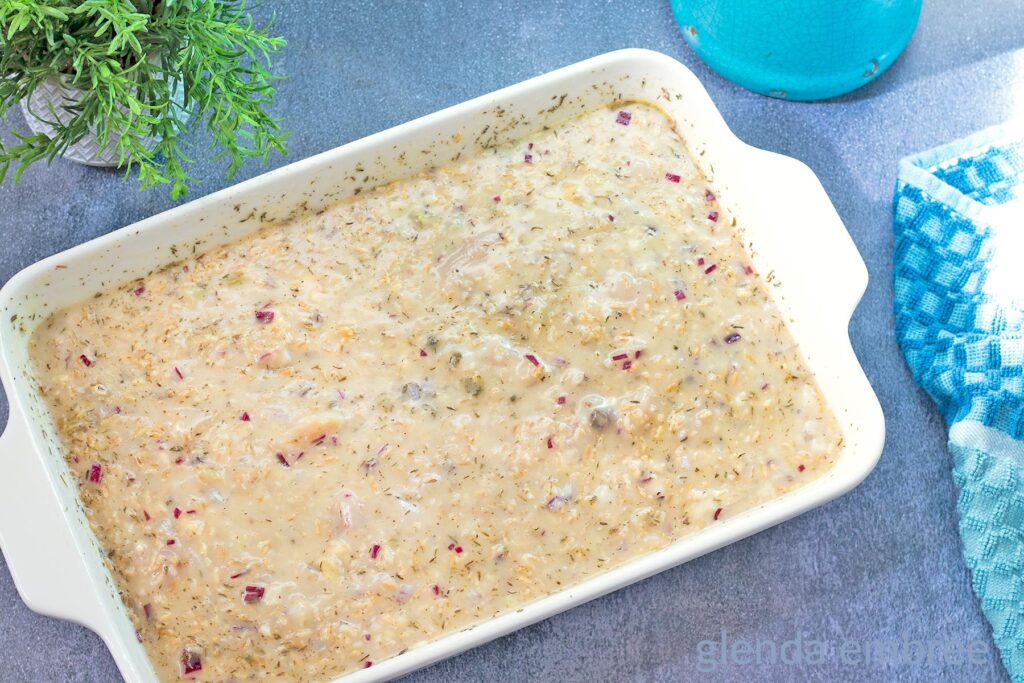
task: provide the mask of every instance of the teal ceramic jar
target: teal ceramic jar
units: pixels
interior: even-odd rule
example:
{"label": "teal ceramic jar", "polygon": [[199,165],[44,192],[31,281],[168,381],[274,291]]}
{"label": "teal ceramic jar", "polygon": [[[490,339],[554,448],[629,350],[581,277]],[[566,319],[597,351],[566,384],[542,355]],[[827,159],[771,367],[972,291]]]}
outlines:
{"label": "teal ceramic jar", "polygon": [[816,100],[840,95],[866,84],[888,68],[908,43],[918,22],[922,0],[671,0],[672,9],[685,39],[703,61],[723,76],[753,91],[775,97],[798,100]]}

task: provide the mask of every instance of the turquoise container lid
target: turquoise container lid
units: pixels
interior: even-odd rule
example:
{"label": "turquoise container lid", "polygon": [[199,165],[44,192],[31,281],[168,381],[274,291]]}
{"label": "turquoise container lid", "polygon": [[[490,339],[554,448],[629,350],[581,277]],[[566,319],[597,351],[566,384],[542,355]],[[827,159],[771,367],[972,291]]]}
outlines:
{"label": "turquoise container lid", "polygon": [[907,45],[918,22],[923,0],[670,0],[673,12],[686,41],[706,64],[726,78],[753,91],[774,97],[796,100],[818,100],[847,93],[870,82],[890,66]]}

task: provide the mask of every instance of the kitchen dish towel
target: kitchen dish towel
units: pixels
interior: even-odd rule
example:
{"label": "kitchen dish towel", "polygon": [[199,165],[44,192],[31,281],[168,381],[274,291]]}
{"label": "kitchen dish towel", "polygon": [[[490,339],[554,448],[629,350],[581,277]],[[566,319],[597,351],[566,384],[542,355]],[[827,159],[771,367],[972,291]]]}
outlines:
{"label": "kitchen dish towel", "polygon": [[1024,122],[994,128],[901,161],[894,196],[894,307],[897,339],[915,379],[939,405],[949,427],[948,441],[958,493],[959,527],[973,586],[1012,681],[1024,683]]}

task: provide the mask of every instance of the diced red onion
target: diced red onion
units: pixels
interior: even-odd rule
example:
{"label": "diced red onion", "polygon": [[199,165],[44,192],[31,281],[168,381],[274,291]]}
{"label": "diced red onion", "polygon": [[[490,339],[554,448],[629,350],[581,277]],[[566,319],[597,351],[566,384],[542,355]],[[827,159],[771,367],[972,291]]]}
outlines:
{"label": "diced red onion", "polygon": [[717,211],[713,211],[709,212],[707,217],[710,221],[715,222],[717,222],[719,215]]}
{"label": "diced red onion", "polygon": [[378,544],[373,544],[370,550],[370,555],[372,559],[377,559],[381,549],[381,546]]}
{"label": "diced red onion", "polygon": [[713,518],[714,520],[718,520],[722,511],[723,511],[723,508],[717,508],[714,513]]}
{"label": "diced red onion", "polygon": [[713,272],[717,269],[717,264],[712,264],[707,268],[704,270],[705,274],[709,274]]}
{"label": "diced red onion", "polygon": [[620,354],[613,355],[611,360],[613,361],[617,361],[622,360],[628,358],[628,353],[618,353]]}
{"label": "diced red onion", "polygon": [[709,188],[705,193],[705,198],[706,202],[710,203],[716,201],[716,196]]}
{"label": "diced red onion", "polygon": [[533,155],[528,153],[524,155],[524,162],[527,164],[532,164],[533,162]]}
{"label": "diced red onion", "polygon": [[705,264],[705,260],[703,257],[699,257],[697,260],[697,264],[699,265],[703,265]]}
{"label": "diced red onion", "polygon": [[546,503],[545,507],[549,510],[554,510],[559,508],[565,503],[567,499],[565,497],[556,495],[554,496]]}
{"label": "diced red onion", "polygon": [[564,396],[559,396],[557,399],[557,404],[560,405],[564,405],[566,402],[566,396],[562,395]]}
{"label": "diced red onion", "polygon": [[172,546],[176,544],[176,540],[174,539],[170,539],[166,541],[166,545],[168,546]]}
{"label": "diced red onion", "polygon": [[189,675],[198,672],[202,670],[202,665],[201,656],[197,653],[187,649],[183,649],[180,656],[180,661],[182,668],[183,675]]}
{"label": "diced red onion", "polygon": [[549,449],[553,449],[554,447],[553,442],[553,438],[548,436],[547,441],[547,448]]}
{"label": "diced red onion", "polygon": [[140,286],[134,289],[133,292],[135,296],[140,297],[145,291],[145,287],[140,285]]}
{"label": "diced red onion", "polygon": [[173,510],[173,515],[175,519],[177,519],[181,516],[182,512],[180,508],[176,507]]}
{"label": "diced red onion", "polygon": [[93,483],[98,484],[102,481],[102,465],[98,463],[93,463],[90,467],[88,474],[88,480]]}
{"label": "diced red onion", "polygon": [[686,294],[681,290],[675,290],[674,295],[677,301],[686,300]]}
{"label": "diced red onion", "polygon": [[265,592],[265,588],[261,586],[256,586],[248,585],[244,587],[243,601],[246,603],[255,603],[262,600]]}
{"label": "diced red onion", "polygon": [[178,367],[174,367],[174,370],[180,380],[184,378],[182,373]]}
{"label": "diced red onion", "polygon": [[151,603],[145,603],[143,607],[144,614],[147,620],[151,618],[152,611],[152,607]]}
{"label": "diced red onion", "polygon": [[435,596],[439,596],[441,592],[439,585],[435,584],[432,587],[432,591]]}
{"label": "diced red onion", "polygon": [[287,460],[284,454],[280,452],[278,452],[275,454],[278,461],[286,467],[291,467]]}
{"label": "diced red onion", "polygon": [[422,349],[420,349],[419,352],[420,357],[425,357],[428,355],[426,351]]}
{"label": "diced red onion", "polygon": [[273,321],[275,316],[275,312],[271,310],[257,310],[255,313],[255,317],[256,321],[265,324],[269,323]]}
{"label": "diced red onion", "polygon": [[250,416],[246,410],[245,412],[243,412],[240,418],[241,421],[249,422],[251,420]]}
{"label": "diced red onion", "polygon": [[726,344],[733,344],[741,339],[741,335],[736,332],[732,332],[725,337],[724,340]]}
{"label": "diced red onion", "polygon": [[526,354],[525,357],[528,361],[536,367],[540,367],[540,363],[534,354]]}
{"label": "diced red onion", "polygon": [[632,361],[628,360],[627,360],[623,363],[622,368],[624,371],[628,371],[632,366]]}
{"label": "diced red onion", "polygon": [[631,122],[632,114],[626,111],[619,111],[616,118],[616,123],[625,126],[629,126]]}
{"label": "diced red onion", "polygon": [[83,353],[80,357],[81,362],[87,367],[89,367],[92,365],[92,361],[84,354]]}
{"label": "diced red onion", "polygon": [[666,180],[673,183],[680,183],[681,179],[680,175],[672,173],[666,173],[665,176]]}
{"label": "diced red onion", "polygon": [[805,471],[806,468],[804,464],[800,464],[798,467],[798,471],[801,472]]}

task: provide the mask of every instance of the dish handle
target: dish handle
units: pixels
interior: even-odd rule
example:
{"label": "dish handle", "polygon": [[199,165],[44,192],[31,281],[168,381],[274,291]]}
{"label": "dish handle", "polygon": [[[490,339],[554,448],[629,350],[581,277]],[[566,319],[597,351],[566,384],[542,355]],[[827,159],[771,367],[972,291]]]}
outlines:
{"label": "dish handle", "polygon": [[35,457],[26,421],[12,401],[8,423],[0,438],[0,547],[19,594],[28,607],[35,612],[76,622],[95,629],[94,620],[102,611],[84,560],[78,549],[71,526],[63,513],[65,506],[39,458]]}
{"label": "dish handle", "polygon": [[[755,172],[750,178],[750,186],[765,194],[761,195],[763,210],[777,216],[780,230],[789,230],[786,239],[778,241],[778,253],[771,254],[770,263],[786,265],[791,278],[800,278],[799,286],[790,288],[790,295],[798,295],[806,301],[808,310],[816,310],[815,324],[849,343],[848,330],[852,316],[869,283],[869,273],[857,247],[820,180],[811,168],[801,160],[764,150],[757,150],[755,154],[747,154],[748,159],[759,158],[760,166],[747,163]],[[815,216],[814,223],[798,222],[802,229],[795,233],[790,227],[790,216]],[[778,179],[782,184],[758,182],[758,178]],[[780,191],[785,188],[800,188],[800,192]]]}

